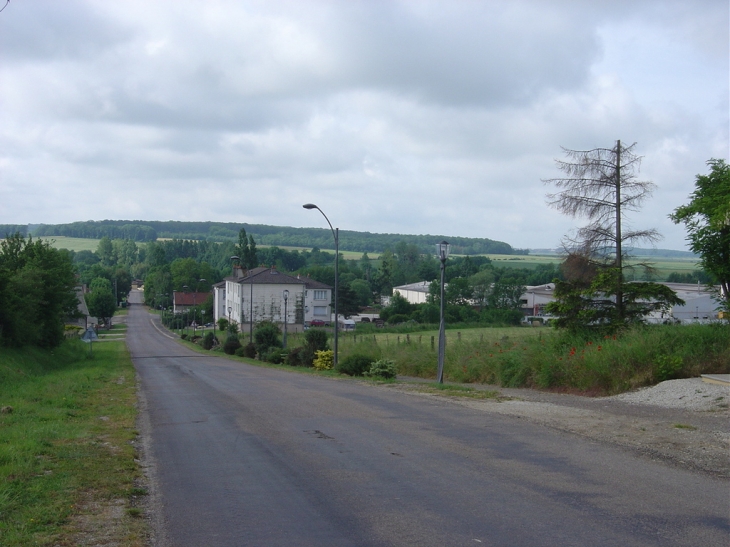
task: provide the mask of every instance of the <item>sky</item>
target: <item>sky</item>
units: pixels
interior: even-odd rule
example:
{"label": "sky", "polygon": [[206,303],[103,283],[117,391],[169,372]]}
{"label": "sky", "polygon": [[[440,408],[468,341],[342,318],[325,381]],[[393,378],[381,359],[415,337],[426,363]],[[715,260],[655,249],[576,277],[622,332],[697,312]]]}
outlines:
{"label": "sky", "polygon": [[638,178],[656,183],[656,189],[640,210],[626,215],[631,228],[656,228],[663,236],[657,248],[687,250],[685,229],[667,219],[673,209],[688,202],[697,175],[707,173],[707,159],[729,157],[730,97],[730,6],[727,0],[525,0],[364,0],[196,0],[126,0],[120,3],[98,0],[0,0],[0,127],[0,224],[51,224],[108,219],[236,222],[297,227],[329,227],[319,211],[302,209],[304,203],[315,203],[340,230],[490,238],[521,248],[553,248],[586,220],[568,218],[546,205],[546,194],[556,189],[542,182],[560,175],[554,160],[565,158],[561,147],[577,150],[636,143],[635,152],[643,157]]}

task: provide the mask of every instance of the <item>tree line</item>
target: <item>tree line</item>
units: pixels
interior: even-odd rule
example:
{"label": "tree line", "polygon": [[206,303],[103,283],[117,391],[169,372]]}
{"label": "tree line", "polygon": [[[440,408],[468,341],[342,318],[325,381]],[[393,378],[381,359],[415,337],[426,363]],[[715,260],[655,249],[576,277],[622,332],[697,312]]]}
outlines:
{"label": "tree line", "polygon": [[[130,239],[137,242],[148,242],[160,239],[173,239],[215,242],[236,242],[241,228],[254,237],[260,246],[306,247],[331,248],[333,244],[330,230],[321,228],[296,228],[234,223],[203,222],[104,220],[52,225],[43,224],[34,226],[0,225],[0,234],[29,233],[38,237],[59,236],[100,239],[105,236],[111,239]],[[469,255],[484,254],[528,254],[527,250],[515,249],[507,243],[484,238],[471,238],[436,235],[417,235],[383,234],[342,230],[340,234],[340,249],[344,251],[371,252],[381,252],[403,241],[416,245],[422,253],[430,253],[434,242],[448,239],[455,254]]]}

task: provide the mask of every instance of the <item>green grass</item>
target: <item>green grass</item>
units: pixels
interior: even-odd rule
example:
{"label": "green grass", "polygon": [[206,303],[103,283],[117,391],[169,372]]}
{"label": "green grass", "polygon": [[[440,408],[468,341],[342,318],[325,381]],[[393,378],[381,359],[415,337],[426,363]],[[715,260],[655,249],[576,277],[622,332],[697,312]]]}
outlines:
{"label": "green grass", "polygon": [[43,236],[35,239],[41,239],[48,242],[53,248],[60,249],[65,249],[77,252],[86,250],[94,252],[98,249],[99,239],[94,239],[78,238],[62,236]]}
{"label": "green grass", "polygon": [[[705,373],[730,373],[730,337],[727,325],[657,325],[634,328],[616,337],[588,337],[576,336],[546,328],[495,329],[491,337],[488,329],[475,329],[463,332],[461,341],[448,329],[444,368],[445,379],[450,382],[500,385],[506,387],[529,387],[596,394],[612,394],[674,378],[693,377]],[[438,347],[437,338],[433,347],[426,332],[419,341],[418,334],[410,336],[410,342],[401,334],[399,342],[395,335],[363,336],[352,340],[344,339],[340,346],[340,359],[352,354],[364,354],[374,359],[387,358],[395,360],[400,375],[435,379]]]}
{"label": "green grass", "polygon": [[[0,349],[0,406],[7,409],[0,414],[0,544],[6,547],[40,545],[78,545],[79,523],[83,516],[87,527],[102,506],[121,499],[131,508],[136,479],[141,476],[132,442],[135,438],[136,396],[135,373],[124,344],[120,342],[94,343],[92,358],[85,343],[73,340],[52,351],[27,348],[20,350]],[[123,545],[143,545],[146,532],[144,519],[121,518],[115,538]],[[105,534],[110,532],[107,520],[103,525]]]}

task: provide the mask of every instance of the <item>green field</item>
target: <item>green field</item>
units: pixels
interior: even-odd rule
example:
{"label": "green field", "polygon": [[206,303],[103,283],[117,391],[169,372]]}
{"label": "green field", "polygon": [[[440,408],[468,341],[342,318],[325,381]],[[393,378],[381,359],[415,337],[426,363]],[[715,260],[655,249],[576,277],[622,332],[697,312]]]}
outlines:
{"label": "green field", "polygon": [[[656,270],[655,279],[661,280],[666,278],[670,273],[675,272],[682,274],[689,273],[700,268],[695,258],[655,257],[648,257],[636,256],[630,262],[634,264],[643,263],[650,263]],[[559,265],[562,257],[555,255],[501,255],[491,254],[486,256],[490,258],[496,267],[508,267],[533,269],[540,265],[551,264]],[[40,238],[50,242],[54,248],[71,250],[76,252],[85,250],[96,251],[99,243],[99,239],[74,238],[62,236],[52,236]],[[359,260],[363,253],[354,251],[340,251],[342,256],[347,260]],[[312,248],[280,246],[279,248],[289,251],[297,250],[308,251]],[[379,260],[380,252],[367,253],[371,260]],[[325,252],[334,253],[334,249],[320,249]],[[640,276],[640,270],[637,270],[637,276]]]}
{"label": "green field", "polygon": [[87,250],[92,252],[96,251],[100,240],[98,239],[75,238],[63,236],[43,236],[35,239],[40,239],[48,242],[53,248],[60,249],[65,249],[77,252]]}

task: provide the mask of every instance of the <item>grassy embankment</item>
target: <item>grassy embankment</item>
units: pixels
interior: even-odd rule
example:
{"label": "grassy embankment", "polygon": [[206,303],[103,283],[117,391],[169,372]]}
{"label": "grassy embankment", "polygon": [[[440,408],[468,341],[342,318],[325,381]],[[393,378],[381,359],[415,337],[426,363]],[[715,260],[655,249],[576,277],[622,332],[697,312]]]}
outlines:
{"label": "grassy embankment", "polygon": [[[587,338],[569,335],[546,327],[536,328],[523,327],[484,329],[446,330],[447,342],[444,367],[445,379],[451,382],[492,384],[507,387],[528,387],[598,394],[612,394],[674,378],[693,377],[705,373],[730,373],[730,328],[726,325],[713,325],[662,325],[638,327],[617,336]],[[340,360],[355,353],[369,356],[373,359],[390,358],[397,363],[399,375],[434,378],[436,370],[438,331],[425,331],[408,334],[387,333],[354,335],[349,333],[340,337]],[[298,336],[290,337],[290,348],[299,343]]]}
{"label": "grassy embankment", "polygon": [[130,546],[144,545],[147,527],[134,503],[146,493],[134,484],[140,475],[133,443],[135,438],[136,398],[135,373],[124,343],[120,341],[94,343],[91,357],[87,345],[75,339],[49,352],[29,347],[21,350],[0,349],[0,454],[0,544],[6,547],[40,545],[70,546],[84,544],[90,535],[115,544]]}

